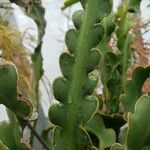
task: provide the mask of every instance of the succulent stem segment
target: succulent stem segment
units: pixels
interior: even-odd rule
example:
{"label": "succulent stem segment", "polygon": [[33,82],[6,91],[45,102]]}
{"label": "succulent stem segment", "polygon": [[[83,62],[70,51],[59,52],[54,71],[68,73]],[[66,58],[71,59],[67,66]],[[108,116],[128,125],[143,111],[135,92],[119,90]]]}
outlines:
{"label": "succulent stem segment", "polygon": [[[95,75],[91,75],[91,72],[97,67],[99,63],[100,55],[99,51],[94,49],[98,44],[102,38],[104,33],[104,29],[99,23],[103,17],[109,13],[111,5],[109,0],[105,1],[95,0],[90,0],[86,1],[81,1],[81,3],[85,9],[84,11],[78,11],[74,13],[73,17],[73,21],[75,26],[77,30],[73,29],[69,30],[66,34],[66,44],[68,49],[70,53],[63,53],[60,57],[60,66],[64,77],[59,78],[54,81],[53,86],[54,95],[56,99],[61,103],[54,105],[50,108],[49,114],[51,122],[60,127],[55,128],[53,145],[55,150],[62,150],[91,149],[92,145],[89,137],[84,127],[86,123],[96,112],[98,108],[98,102],[97,98],[91,95],[97,83],[97,79]],[[80,20],[81,16],[84,17]]]}

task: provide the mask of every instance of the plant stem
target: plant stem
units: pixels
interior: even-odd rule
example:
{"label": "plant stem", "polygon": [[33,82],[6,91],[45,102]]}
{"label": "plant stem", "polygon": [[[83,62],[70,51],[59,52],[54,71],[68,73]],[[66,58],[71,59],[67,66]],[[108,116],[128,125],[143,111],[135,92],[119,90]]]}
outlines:
{"label": "plant stem", "polygon": [[29,128],[35,137],[36,137],[46,150],[50,150],[50,149],[44,141],[39,135],[33,127],[29,122],[28,120],[24,120],[26,124]]}
{"label": "plant stem", "polygon": [[82,26],[80,35],[79,40],[78,46],[77,47],[77,51],[76,62],[74,66],[73,73],[72,87],[70,90],[70,94],[68,97],[68,104],[69,104],[68,108],[68,112],[67,125],[68,123],[67,135],[69,140],[67,140],[67,149],[65,150],[76,150],[76,143],[75,145],[76,139],[76,130],[77,126],[76,125],[78,120],[77,119],[78,105],[79,107],[80,102],[82,99],[82,88],[84,84],[86,73],[86,69],[88,57],[88,54],[91,47],[90,48],[90,44],[92,39],[92,29],[94,25],[95,21],[95,17],[97,13],[97,10],[93,9],[96,7],[96,3],[92,0],[88,0],[87,8],[85,14],[85,19]]}

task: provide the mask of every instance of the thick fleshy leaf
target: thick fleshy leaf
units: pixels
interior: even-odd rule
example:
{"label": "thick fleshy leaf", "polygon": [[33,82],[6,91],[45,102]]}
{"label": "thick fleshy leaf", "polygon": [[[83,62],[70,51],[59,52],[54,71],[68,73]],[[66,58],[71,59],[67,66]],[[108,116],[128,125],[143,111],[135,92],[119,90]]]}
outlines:
{"label": "thick fleshy leaf", "polygon": [[[97,4],[95,8],[92,9],[94,9],[101,10],[97,13],[96,17],[96,21],[98,21],[99,22],[102,18],[110,13],[111,9],[111,1],[109,0],[96,0],[95,3]],[[88,0],[80,0],[83,7],[84,9],[86,7],[87,1]]]}
{"label": "thick fleshy leaf", "polygon": [[90,48],[93,48],[97,46],[102,39],[104,34],[104,30],[103,26],[99,25],[98,25],[94,27],[93,27],[91,31],[92,32],[91,39],[90,43],[89,44]]}
{"label": "thick fleshy leaf", "polygon": [[79,124],[85,125],[84,124],[92,117],[93,117],[96,112],[97,112],[99,104],[97,98],[93,96],[91,96],[87,97],[83,102],[82,101],[80,107],[78,109],[78,120]]}
{"label": "thick fleshy leaf", "polygon": [[69,89],[69,85],[67,81],[67,80],[62,77],[55,79],[53,83],[53,93],[55,97],[55,99],[64,104],[64,102],[65,104],[68,96]]}
{"label": "thick fleshy leaf", "polygon": [[50,120],[53,124],[58,125],[61,127],[65,127],[66,125],[66,112],[65,107],[61,104],[55,104],[51,106],[49,112],[49,116]]}
{"label": "thick fleshy leaf", "polygon": [[18,124],[14,123],[9,124],[5,123],[1,123],[0,126],[0,139],[3,143],[5,145],[9,148],[7,149],[14,150],[31,150],[29,146],[30,145],[25,144],[25,142],[21,141],[21,132],[19,128]]}
{"label": "thick fleshy leaf", "polygon": [[104,17],[101,23],[103,25],[105,32],[105,34],[104,39],[108,41],[105,42],[109,42],[109,41],[111,37],[111,35],[115,29],[115,22],[116,24],[115,19],[115,13],[111,12],[107,17]]}
{"label": "thick fleshy leaf", "polygon": [[103,121],[100,115],[101,114],[97,114],[92,118],[91,118],[85,126],[86,130],[87,130],[91,132],[96,135],[99,140],[99,149],[104,149],[109,147],[113,144],[115,143],[116,137],[115,132],[114,130],[105,128]]}
{"label": "thick fleshy leaf", "polygon": [[68,30],[65,36],[65,40],[67,48],[69,52],[74,54],[76,51],[77,44],[79,35],[78,31],[74,30],[76,29],[71,29],[69,30]]}
{"label": "thick fleshy leaf", "polygon": [[2,59],[0,59],[0,103],[3,104],[11,110],[17,115],[23,118],[26,118],[30,116],[32,110],[32,106],[30,102],[26,99],[21,96],[23,95],[18,95],[17,90],[17,86],[18,76],[16,68],[13,64]]}
{"label": "thick fleshy leaf", "polygon": [[140,10],[140,4],[142,0],[129,0],[128,10],[131,12],[139,12]]}
{"label": "thick fleshy leaf", "polygon": [[150,71],[150,67],[145,68],[141,67],[137,67],[134,71],[132,75],[132,78],[131,79],[126,81],[125,86],[125,90],[123,95],[121,95],[121,102],[122,102],[124,107],[127,112],[133,112],[134,110],[135,104],[138,99],[142,94],[142,87],[145,80],[149,77]]}
{"label": "thick fleshy leaf", "polygon": [[[86,131],[81,127],[77,127],[76,131],[76,135],[75,139],[77,139],[73,142],[75,142],[76,148],[78,150],[92,150],[92,146],[91,141]],[[56,150],[66,150],[66,148],[68,143],[67,141],[70,140],[66,138],[68,137],[64,137],[68,135],[64,134],[66,132],[61,129],[62,128],[56,127],[55,131],[54,132],[54,139],[53,143],[54,147],[52,147]],[[67,140],[66,142],[65,139],[67,139]]]}
{"label": "thick fleshy leaf", "polygon": [[110,52],[104,52],[104,54],[101,54],[100,67],[102,82],[104,86],[104,91],[106,95],[106,104],[107,110],[114,113],[118,111],[119,101],[118,97],[120,96],[121,83],[120,68],[120,60],[119,56],[114,53]]}
{"label": "thick fleshy leaf", "polygon": [[88,94],[89,95],[90,93],[91,95],[97,85],[98,80],[97,76],[94,75],[94,74],[90,74],[92,75],[89,75],[87,79],[84,87],[83,86],[83,91],[86,96]]}
{"label": "thick fleshy leaf", "polygon": [[38,29],[38,43],[39,45],[42,41],[42,37],[43,38],[45,32],[46,22],[44,17],[45,13],[45,9],[42,7],[41,0],[37,0],[39,1],[32,1],[28,6],[26,10],[29,17],[30,17],[34,20],[37,25]]}
{"label": "thick fleshy leaf", "polygon": [[75,11],[73,14],[72,18],[75,28],[79,31],[83,22],[84,11],[82,10],[77,10],[79,11]]}
{"label": "thick fleshy leaf", "polygon": [[65,78],[71,78],[72,76],[72,72],[74,61],[74,57],[72,57],[70,53],[65,53],[61,54],[59,61],[60,66],[61,70],[62,73]]}
{"label": "thick fleshy leaf", "polygon": [[100,57],[100,52],[97,50],[91,50],[89,56],[88,61],[87,72],[91,72],[92,71],[99,65]]}
{"label": "thick fleshy leaf", "polygon": [[[57,127],[54,134],[54,139],[53,146],[55,150],[77,150],[75,149],[83,150],[94,149],[94,147],[92,146],[87,133],[81,126],[86,124],[86,123],[96,112],[98,108],[98,100],[91,95],[87,96],[86,93],[89,94],[93,89],[95,85],[95,78],[90,79],[91,76],[88,77],[89,73],[88,67],[89,63],[92,67],[90,67],[90,71],[93,71],[97,65],[99,60],[99,53],[90,50],[95,48],[102,38],[104,34],[104,30],[102,26],[96,22],[106,15],[106,12],[109,12],[110,1],[107,1],[108,7],[106,7],[101,11],[103,1],[95,0],[89,0],[83,17],[84,17],[83,21],[82,26],[79,31],[71,30],[67,32],[66,39],[67,48],[71,54],[63,54],[60,58],[60,64],[62,72],[67,81],[69,86],[68,95],[66,100],[60,100],[63,102],[63,106],[57,105],[53,105],[50,109],[49,113],[50,119]],[[88,87],[85,86],[88,80]],[[75,21],[78,24],[79,19]],[[79,32],[79,39],[78,37],[77,32]],[[64,99],[64,96],[59,96]],[[105,12],[102,11],[105,9]],[[92,58],[89,60],[88,58]]]}
{"label": "thick fleshy leaf", "polygon": [[33,66],[34,71],[34,75],[35,81],[39,81],[40,80],[42,76],[44,71],[42,67],[43,65],[43,58],[41,52],[42,41],[37,47],[35,50],[35,52],[32,56]]}
{"label": "thick fleshy leaf", "polygon": [[[150,145],[150,129],[149,125],[150,123],[150,119],[148,114],[150,114],[150,96],[146,95],[145,95],[141,97],[140,97],[136,103],[135,107],[134,114],[130,113],[128,115],[128,125],[129,125],[127,137],[127,146],[129,150],[138,150],[146,146]],[[140,139],[138,138],[141,137]]]}
{"label": "thick fleshy leaf", "polygon": [[71,6],[76,3],[80,1],[78,0],[65,0],[63,7],[62,5],[62,10],[66,9],[66,8]]}

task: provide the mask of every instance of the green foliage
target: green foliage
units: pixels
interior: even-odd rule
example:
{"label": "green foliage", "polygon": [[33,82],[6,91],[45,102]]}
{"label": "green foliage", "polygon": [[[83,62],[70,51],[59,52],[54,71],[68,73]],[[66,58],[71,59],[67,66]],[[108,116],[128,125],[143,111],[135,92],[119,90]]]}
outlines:
{"label": "green foliage", "polygon": [[150,72],[150,67],[145,68],[139,67],[137,67],[132,74],[132,78],[128,80],[126,80],[125,85],[124,94],[122,94],[120,98],[127,113],[128,112],[133,112],[134,110],[135,105],[139,97],[142,96],[142,87],[145,81],[149,76]]}
{"label": "green foliage", "polygon": [[[127,136],[127,146],[129,150],[136,149],[134,150],[142,149],[142,148],[147,146],[150,145],[150,140],[149,142],[150,137],[150,133],[149,122],[150,120],[147,114],[149,114],[150,110],[150,97],[147,95],[143,95],[145,96],[140,97],[137,102],[135,106],[134,114],[130,113],[128,115],[128,124],[129,124]],[[136,137],[143,137],[140,140]]]}
{"label": "green foliage", "polygon": [[11,150],[16,150],[14,149],[18,150],[16,149],[21,150],[30,150],[30,146],[23,141],[21,141],[21,132],[19,128],[19,125],[15,123],[1,123],[0,126],[0,139],[3,143],[5,145],[4,148],[7,147],[6,150],[7,150],[7,148]]}
{"label": "green foliage", "polygon": [[[49,115],[51,122],[58,126],[55,128],[53,146],[55,150],[60,149],[64,150],[85,149],[92,149],[92,144],[87,132],[84,128],[84,126],[89,119],[94,115],[98,108],[98,100],[91,94],[93,90],[96,85],[97,79],[94,75],[87,75],[95,69],[99,62],[100,54],[97,50],[92,50],[101,40],[104,33],[102,25],[93,25],[99,21],[110,11],[110,1],[105,1],[101,2],[97,0],[93,3],[93,1],[89,0],[86,8],[84,12],[83,21],[78,21],[78,18],[74,16],[78,13],[73,15],[73,19],[75,26],[77,30],[73,29],[69,30],[66,35],[65,39],[68,50],[71,53],[63,53],[60,57],[60,65],[63,76],[55,80],[53,84],[54,96],[61,103],[53,105],[50,109]],[[102,9],[101,14],[98,10]],[[103,3],[107,4],[109,5],[103,5]]]}
{"label": "green foliage", "polygon": [[45,9],[42,7],[41,0],[32,0],[30,4],[28,5],[26,9],[27,15],[33,19],[37,25],[38,29],[38,44],[42,43],[41,42],[45,32],[46,22],[44,18],[45,13]]}
{"label": "green foliage", "polygon": [[0,59],[0,103],[3,104],[19,116],[23,118],[27,118],[31,115],[32,107],[32,106],[29,101],[17,93],[17,86],[18,76],[17,71],[14,65],[13,64],[2,59]]}
{"label": "green foliage", "polygon": [[38,81],[40,80],[43,74],[43,72],[44,72],[42,67],[43,63],[42,64],[43,58],[42,59],[41,49],[42,43],[41,43],[36,47],[35,52],[32,56],[33,66],[35,74],[35,80]]}
{"label": "green foliage", "polygon": [[[44,129],[40,137],[36,135],[36,131],[31,131],[35,134],[46,149],[61,150],[102,150],[106,149],[115,150],[146,150],[150,149],[150,130],[149,126],[150,120],[148,116],[150,109],[150,96],[143,93],[142,88],[145,81],[149,78],[150,72],[150,67],[136,67],[133,72],[130,79],[127,77],[127,71],[132,64],[132,56],[133,52],[131,46],[135,39],[133,28],[134,23],[133,14],[139,12],[140,4],[141,0],[123,0],[115,14],[112,10],[112,0],[66,0],[62,9],[64,9],[78,2],[82,5],[83,9],[73,13],[72,20],[75,28],[70,29],[66,32],[65,39],[66,46],[68,51],[61,54],[59,61],[62,76],[54,80],[53,85],[53,94],[58,103],[51,106],[49,110],[49,118],[52,123],[48,129]],[[12,149],[25,150],[32,149],[27,144],[21,141],[23,130],[26,125],[32,128],[28,123],[28,119],[32,111],[32,106],[22,95],[17,93],[17,85],[18,77],[16,69],[13,64],[0,59],[0,103],[9,108],[8,113],[10,123],[2,123],[0,126],[0,149],[5,150]],[[39,33],[38,44],[32,57],[34,74],[34,81],[33,85],[34,95],[33,96],[37,103],[39,100],[39,82],[43,74],[42,64],[43,60],[41,52],[42,42],[42,38],[44,34],[46,24],[44,18],[45,11],[41,5],[41,1],[37,0],[25,5],[26,11],[29,16],[34,19],[37,25]],[[99,80],[103,83],[102,95],[97,95],[95,89]],[[111,42],[115,36],[115,44],[111,47]],[[11,114],[10,110],[14,111]]]}
{"label": "green foliage", "polygon": [[[2,141],[5,145],[9,144],[8,148],[13,150],[16,149],[20,150],[25,149],[32,149],[25,145],[27,144],[22,144],[21,139],[23,137],[22,133],[23,131],[19,131],[20,129],[18,128],[22,127],[23,130],[26,126],[30,126],[29,119],[34,120],[34,125],[36,128],[36,124],[35,117],[34,118],[33,117],[36,113],[34,112],[31,117],[32,105],[26,99],[22,94],[17,91],[17,86],[18,76],[16,68],[11,63],[2,61],[0,63],[0,103],[5,105],[8,108],[14,112],[17,117],[14,116],[15,120],[15,127],[12,127],[12,124],[8,124],[7,129],[8,127],[8,133],[10,129],[11,130],[13,131],[11,132],[5,136],[3,134],[4,137],[8,139],[8,141],[6,141],[6,144]],[[34,111],[38,111],[39,95],[39,82],[43,74],[43,68],[42,70],[43,61],[42,63],[43,60],[41,52],[42,43],[42,39],[45,32],[46,23],[44,17],[45,11],[41,4],[40,0],[23,1],[13,0],[10,2],[13,2],[20,6],[25,8],[27,15],[33,19],[37,25],[38,31],[38,38],[37,47],[35,48],[35,52],[36,53],[32,54],[33,68],[34,80],[32,84],[33,86],[33,92],[32,90],[33,96],[32,94],[33,99],[32,103],[34,107]],[[32,131],[31,134],[30,144],[34,144],[32,142],[34,133],[39,139],[41,138],[36,134],[36,131]],[[13,119],[9,116],[13,116],[14,114],[8,110],[9,120]],[[31,125],[31,130],[34,130]],[[13,138],[17,140],[18,141],[14,141]],[[7,128],[3,131],[6,132]],[[11,138],[10,140],[9,138],[9,134]],[[13,145],[10,144],[11,141]],[[16,132],[17,138],[15,135]]]}
{"label": "green foliage", "polygon": [[95,134],[99,140],[99,149],[104,149],[109,147],[113,144],[115,143],[116,139],[115,131],[111,129],[106,129],[103,122],[102,118],[100,114],[96,114],[87,124],[85,127],[87,130]]}
{"label": "green foliage", "polygon": [[[56,125],[54,132],[53,148],[57,150],[62,149],[66,150],[83,149],[100,149],[123,150],[127,149],[132,150],[147,149],[150,143],[147,139],[149,138],[148,129],[148,124],[144,121],[148,121],[148,118],[144,114],[148,113],[148,107],[149,96],[140,97],[143,95],[142,91],[142,87],[145,81],[149,76],[149,68],[137,67],[133,72],[131,79],[127,79],[127,71],[131,65],[132,53],[131,46],[134,40],[134,36],[131,30],[134,24],[133,15],[129,12],[138,12],[140,1],[122,1],[116,14],[111,9],[111,5],[112,1],[100,1],[80,0],[81,4],[85,10],[80,10],[75,12],[72,17],[73,22],[76,29],[71,29],[66,33],[65,40],[69,53],[63,53],[60,57],[60,66],[63,76],[55,80],[53,84],[54,97],[59,101],[59,104],[55,104],[50,108],[49,115],[51,122]],[[103,85],[103,92],[99,100],[102,105],[97,110],[96,99],[91,95],[96,87],[97,79],[95,76],[88,74],[91,72],[99,66],[101,81]],[[116,42],[116,48],[115,50],[109,45],[113,35],[114,33],[117,39]],[[66,6],[67,7],[77,2],[78,1],[67,1]],[[148,135],[139,142],[137,137],[144,137],[144,135]],[[139,104],[140,99],[148,99],[143,101]],[[90,100],[86,99],[87,95],[91,97]],[[135,111],[135,115],[131,114]],[[144,129],[141,127],[146,125]],[[84,140],[81,138],[84,136]],[[142,111],[143,109],[147,111]]]}
{"label": "green foliage", "polygon": [[130,12],[139,12],[141,0],[129,0],[129,4],[128,9]]}
{"label": "green foliage", "polygon": [[78,0],[66,0],[64,3],[63,7],[62,5],[62,10],[63,10],[72,5],[80,1]]}

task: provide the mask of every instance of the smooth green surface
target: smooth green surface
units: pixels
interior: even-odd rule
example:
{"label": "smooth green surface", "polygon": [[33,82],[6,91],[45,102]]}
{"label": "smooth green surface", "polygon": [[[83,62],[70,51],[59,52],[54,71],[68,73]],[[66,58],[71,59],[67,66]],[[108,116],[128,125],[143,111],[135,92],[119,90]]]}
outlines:
{"label": "smooth green surface", "polygon": [[[128,150],[139,150],[144,147],[150,145],[150,126],[149,128],[150,122],[150,116],[149,118],[150,110],[150,96],[146,95],[145,95],[138,99],[138,100],[135,105],[135,107],[134,114],[130,113],[128,115],[128,122],[129,126],[127,136],[127,144]],[[138,138],[141,137],[140,139]]]}
{"label": "smooth green surface", "polygon": [[105,128],[102,118],[100,114],[96,114],[93,118],[89,120],[85,127],[86,129],[96,135],[99,140],[99,148],[100,150],[104,150],[106,148],[110,147],[111,145],[115,143],[116,137],[115,131],[113,129],[109,129]]}
{"label": "smooth green surface", "polygon": [[125,85],[124,94],[121,95],[120,99],[127,113],[128,112],[134,112],[134,108],[137,101],[140,97],[141,95],[142,97],[142,87],[144,83],[149,76],[150,72],[150,67],[145,68],[141,67],[138,67],[133,71],[132,78],[128,80],[126,80]]}

